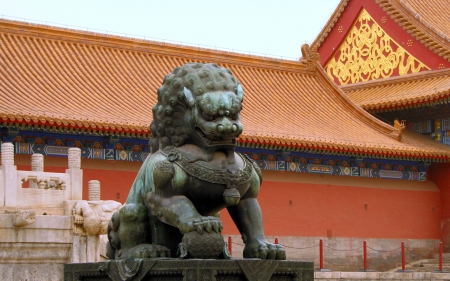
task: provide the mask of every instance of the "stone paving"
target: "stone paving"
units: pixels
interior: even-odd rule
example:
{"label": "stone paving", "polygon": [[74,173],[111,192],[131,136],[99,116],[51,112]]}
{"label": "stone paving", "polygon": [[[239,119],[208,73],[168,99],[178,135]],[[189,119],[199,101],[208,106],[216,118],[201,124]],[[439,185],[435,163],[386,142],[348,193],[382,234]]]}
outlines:
{"label": "stone paving", "polygon": [[397,280],[395,281],[404,280],[422,280],[426,281],[443,280],[450,280],[450,254],[444,254],[443,268],[443,272],[436,272],[439,268],[439,258],[437,254],[434,259],[424,259],[407,264],[406,269],[409,272],[398,272],[399,268],[392,269],[388,272],[341,272],[337,271],[329,272],[315,272],[315,281],[346,281],[344,280],[354,281]]}
{"label": "stone paving", "polygon": [[392,280],[398,281],[403,280],[418,280],[429,281],[446,280],[450,280],[450,273],[442,273],[420,272],[399,273],[397,272],[315,272],[315,281],[343,281],[347,280],[352,281],[372,281],[381,280],[385,281]]}

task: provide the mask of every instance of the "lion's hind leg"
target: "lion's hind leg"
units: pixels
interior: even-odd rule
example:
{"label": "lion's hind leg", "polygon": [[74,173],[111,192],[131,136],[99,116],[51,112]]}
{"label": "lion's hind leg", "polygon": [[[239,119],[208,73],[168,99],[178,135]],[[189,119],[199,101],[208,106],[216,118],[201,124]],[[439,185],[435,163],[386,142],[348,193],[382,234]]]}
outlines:
{"label": "lion's hind leg", "polygon": [[169,257],[171,252],[165,247],[151,244],[151,235],[149,219],[149,213],[146,207],[140,204],[132,203],[127,204],[114,214],[108,226],[108,234],[107,255],[109,259],[140,258]]}

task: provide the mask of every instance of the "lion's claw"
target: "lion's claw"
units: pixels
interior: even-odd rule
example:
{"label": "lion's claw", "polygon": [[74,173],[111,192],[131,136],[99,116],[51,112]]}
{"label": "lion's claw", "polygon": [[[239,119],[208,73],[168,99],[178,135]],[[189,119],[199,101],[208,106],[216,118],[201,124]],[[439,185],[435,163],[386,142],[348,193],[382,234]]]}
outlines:
{"label": "lion's claw", "polygon": [[211,233],[212,229],[211,223],[210,222],[206,222],[205,224],[205,228],[208,233]]}
{"label": "lion's claw", "polygon": [[273,244],[266,241],[258,241],[256,240],[247,244],[244,249],[244,258],[254,258],[267,259],[286,260],[286,255],[285,250],[283,246],[278,244]]}
{"label": "lion's claw", "polygon": [[211,216],[207,216],[209,217],[199,217],[195,218],[183,223],[181,223],[179,228],[182,233],[187,233],[192,231],[196,231],[200,234],[203,234],[204,231],[210,233],[213,231],[217,233],[219,233],[222,231],[223,227],[222,223],[219,218]]}
{"label": "lion's claw", "polygon": [[212,223],[212,227],[214,231],[214,232],[219,233],[221,232],[221,230],[219,226],[216,222],[214,222]]}

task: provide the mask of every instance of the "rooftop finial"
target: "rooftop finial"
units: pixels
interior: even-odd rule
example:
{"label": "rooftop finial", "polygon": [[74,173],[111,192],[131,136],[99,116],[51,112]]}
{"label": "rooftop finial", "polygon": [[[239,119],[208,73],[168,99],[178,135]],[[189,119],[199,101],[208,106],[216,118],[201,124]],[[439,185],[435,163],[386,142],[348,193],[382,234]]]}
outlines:
{"label": "rooftop finial", "polygon": [[306,70],[315,71],[317,62],[320,60],[320,54],[318,53],[316,48],[310,48],[310,46],[306,43],[302,45],[301,49],[302,55],[302,59],[306,59],[306,66],[307,64]]}
{"label": "rooftop finial", "polygon": [[405,121],[407,120],[403,120],[399,121],[396,117],[394,120],[394,129],[391,133],[390,135],[399,141],[401,141],[402,137],[402,132],[405,128]]}

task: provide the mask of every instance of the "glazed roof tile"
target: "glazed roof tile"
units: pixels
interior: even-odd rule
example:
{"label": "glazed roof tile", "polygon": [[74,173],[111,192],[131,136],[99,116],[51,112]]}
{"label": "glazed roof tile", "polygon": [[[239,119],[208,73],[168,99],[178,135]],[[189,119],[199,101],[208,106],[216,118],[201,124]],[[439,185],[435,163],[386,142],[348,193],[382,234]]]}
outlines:
{"label": "glazed roof tile", "polygon": [[450,70],[445,70],[441,71],[432,71],[384,79],[380,79],[376,81],[359,83],[340,87],[356,104],[369,111],[378,111],[386,109],[399,108],[407,108],[413,106],[420,106],[424,104],[434,103],[438,103],[450,96]]}
{"label": "glazed roof tile", "polygon": [[[450,21],[448,21],[447,16],[450,15],[450,6],[447,1],[439,0],[429,0],[425,1],[421,0],[392,0],[388,1],[384,0],[377,0],[378,4],[390,13],[391,17],[398,20],[399,24],[406,30],[413,33],[413,36],[422,38],[424,44],[429,44],[429,48],[433,50],[441,50],[440,52],[445,51],[438,46],[439,42],[446,50],[446,58],[450,59],[448,51],[450,48]],[[401,11],[402,15],[396,15],[394,9],[397,11]]]}
{"label": "glazed roof tile", "polygon": [[149,125],[152,118],[151,109],[156,101],[156,91],[162,82],[165,75],[176,67],[192,61],[215,62],[230,69],[243,85],[245,93],[243,116],[244,132],[238,140],[241,145],[247,146],[341,154],[412,159],[429,159],[433,161],[448,161],[450,154],[449,147],[420,136],[416,133],[405,130],[401,142],[390,136],[395,128],[378,120],[356,105],[330,80],[317,61],[289,61],[133,39],[63,29],[12,21],[0,20],[0,113],[0,117],[4,123],[21,123],[23,127],[39,124],[45,128],[55,126],[63,128],[94,130],[123,133],[133,133],[149,136]]}

